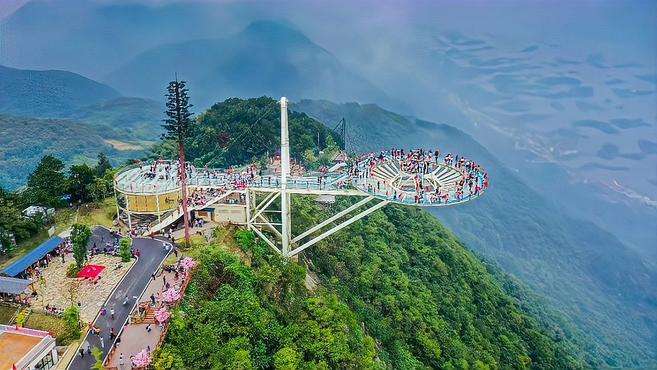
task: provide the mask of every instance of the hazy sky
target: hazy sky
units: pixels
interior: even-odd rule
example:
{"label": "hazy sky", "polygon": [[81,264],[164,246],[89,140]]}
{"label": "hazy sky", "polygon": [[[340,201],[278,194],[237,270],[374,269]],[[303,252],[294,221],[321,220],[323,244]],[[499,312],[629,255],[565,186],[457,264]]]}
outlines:
{"label": "hazy sky", "polygon": [[3,18],[12,13],[18,8],[28,1],[29,0],[4,0],[0,1],[0,18]]}

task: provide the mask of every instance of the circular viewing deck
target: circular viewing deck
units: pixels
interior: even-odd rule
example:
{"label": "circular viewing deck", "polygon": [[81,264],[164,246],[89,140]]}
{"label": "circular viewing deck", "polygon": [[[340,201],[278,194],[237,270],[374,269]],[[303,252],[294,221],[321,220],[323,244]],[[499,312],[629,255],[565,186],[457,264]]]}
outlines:
{"label": "circular viewing deck", "polygon": [[[468,159],[450,154],[442,156],[436,151],[413,150],[408,152],[395,149],[363,155],[348,163],[342,163],[332,167],[336,171],[309,172],[287,178],[287,189],[293,193],[348,195],[368,195],[394,203],[430,207],[438,207],[462,203],[480,197],[488,186],[488,176],[481,166]],[[124,195],[141,199],[140,203],[147,204],[142,211],[157,207],[161,210],[177,208],[180,198],[179,165],[177,161],[159,161],[130,166],[116,175],[114,183],[116,191]],[[196,168],[190,164],[187,168],[187,185],[192,191],[198,189],[215,189],[224,191],[241,191],[247,188],[264,191],[281,189],[280,174],[263,174],[253,165],[237,169],[225,170]]]}

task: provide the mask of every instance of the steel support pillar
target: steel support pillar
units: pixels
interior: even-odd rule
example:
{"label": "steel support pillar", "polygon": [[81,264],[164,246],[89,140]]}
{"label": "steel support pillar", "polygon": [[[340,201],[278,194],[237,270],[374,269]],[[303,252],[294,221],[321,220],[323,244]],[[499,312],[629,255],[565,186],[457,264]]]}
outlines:
{"label": "steel support pillar", "polygon": [[283,254],[288,257],[293,257],[307,248],[313,245],[329,236],[338,231],[361,219],[366,216],[383,207],[389,203],[389,201],[381,201],[375,205],[370,207],[367,209],[335,226],[316,237],[308,241],[295,249],[288,252]]}

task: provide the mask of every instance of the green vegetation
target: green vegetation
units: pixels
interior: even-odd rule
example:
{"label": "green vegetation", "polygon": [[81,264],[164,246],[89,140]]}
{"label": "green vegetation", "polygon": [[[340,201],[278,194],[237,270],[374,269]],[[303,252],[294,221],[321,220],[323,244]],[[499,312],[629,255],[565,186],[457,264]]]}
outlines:
{"label": "green vegetation", "polygon": [[58,345],[66,345],[72,342],[75,338],[67,331],[65,322],[62,317],[57,316],[43,312],[39,312],[31,311],[25,323],[26,327],[50,332],[53,333]]}
{"label": "green vegetation", "polygon": [[91,367],[92,370],[102,370],[104,369],[103,364],[103,353],[101,349],[97,347],[94,346],[91,351],[91,353],[95,361],[94,363]]}
{"label": "green vegetation", "polygon": [[[42,217],[29,218],[22,217],[23,202],[20,196],[16,194],[7,192],[0,188],[0,263],[10,258],[16,254],[20,254],[32,244],[30,238],[37,234],[44,226],[44,221]],[[15,241],[18,245],[14,246]]]}
{"label": "green vegetation", "polygon": [[[187,159],[200,166],[219,167],[248,163],[268,155],[274,155],[280,146],[280,107],[277,101],[268,97],[247,99],[232,98],[216,104],[198,117],[197,121],[191,128],[190,135],[185,144]],[[305,162],[308,157],[308,151],[313,152],[335,146],[341,140],[319,122],[301,113],[289,112],[289,130],[295,134],[290,137],[291,155],[297,160]],[[154,149],[156,157],[176,158],[178,149],[172,140],[167,140]]]}
{"label": "green vegetation", "polygon": [[71,235],[71,239],[73,254],[76,264],[78,271],[82,268],[87,259],[87,245],[90,238],[92,234],[91,229],[87,225],[75,224],[72,228]]}
{"label": "green vegetation", "polygon": [[[444,208],[430,212],[440,219],[466,245],[494,265],[515,276],[514,282],[505,284],[508,293],[516,297],[521,305],[551,331],[578,344],[585,352],[587,362],[595,366],[625,366],[629,367],[654,366],[657,353],[654,337],[656,327],[657,292],[654,288],[657,272],[612,235],[592,224],[574,219],[523,183],[512,170],[508,169],[489,152],[470,137],[454,127],[401,116],[372,104],[362,105],[354,103],[336,104],[326,101],[304,101],[296,103],[293,107],[325,122],[335,122],[344,116],[348,123],[348,150],[369,151],[392,147],[438,147],[444,152],[453,152],[471,157],[482,163],[491,175],[491,189],[485,196],[471,205]],[[517,283],[519,279],[531,289],[533,294]]]}
{"label": "green vegetation", "polygon": [[3,303],[4,304],[0,304],[0,324],[2,324],[9,325],[13,323],[13,320],[17,314],[18,308],[17,306],[5,304]]}
{"label": "green vegetation", "polygon": [[116,218],[116,201],[114,197],[109,197],[98,202],[84,204],[79,207],[75,216],[77,216],[77,223],[89,226],[101,225],[110,228],[114,226],[114,221]]}
{"label": "green vegetation", "polygon": [[[395,368],[414,368],[427,366],[435,368],[571,368],[584,366],[573,354],[573,349],[567,348],[542,330],[535,320],[521,310],[504,292],[501,286],[478,260],[459,243],[439,222],[425,211],[413,208],[390,206],[323,241],[306,252],[326,288],[335,292],[354,310],[369,332],[381,345],[380,357]],[[317,223],[331,214],[309,198],[303,198],[294,203],[297,211],[293,216],[303,224]],[[339,209],[346,205],[339,202],[334,207]]]}
{"label": "green vegetation", "polygon": [[65,309],[62,315],[65,330],[64,331],[67,338],[73,339],[79,339],[81,335],[80,320],[80,312],[78,306],[72,305]]}
{"label": "green vegetation", "polygon": [[[93,164],[96,160],[99,153],[104,152],[111,158],[113,164],[119,164],[131,159],[144,156],[151,143],[138,141],[125,132],[113,127],[107,127],[87,122],[61,119],[43,119],[8,116],[0,114],[0,125],[3,135],[0,136],[0,184],[8,189],[15,189],[24,185],[28,175],[34,170],[42,157],[48,155],[58,158],[67,164]],[[156,119],[151,125],[159,127]],[[152,134],[156,135],[159,130],[154,130]]]}
{"label": "green vegetation", "polygon": [[27,318],[30,312],[29,308],[25,307],[26,308],[21,309],[16,316],[15,321],[16,325],[23,328],[27,320]]}
{"label": "green vegetation", "polygon": [[0,306],[0,324],[10,325],[17,324],[22,325],[29,328],[51,332],[57,340],[57,345],[67,345],[74,339],[66,328],[65,320],[61,317],[42,312],[32,310],[18,306],[2,303]]}
{"label": "green vegetation", "polygon": [[304,287],[305,270],[296,263],[290,263],[272,252],[250,232],[238,231],[235,236],[242,253],[249,256],[247,264],[228,250],[236,247],[227,241],[194,247],[189,253],[200,262],[180,308],[175,310],[166,340],[155,361],[157,368],[270,368],[289,369],[301,364],[300,368],[370,368],[382,366],[377,362],[374,340],[364,332],[352,311],[333,294],[324,291],[310,292]]}
{"label": "green vegetation", "polygon": [[[400,207],[392,207],[384,211],[379,211],[310,249],[308,255],[320,276],[322,285],[313,292],[304,288],[305,269],[297,263],[286,261],[247,231],[236,230],[234,246],[229,235],[207,245],[196,244],[189,252],[200,264],[180,306],[174,313],[165,343],[155,359],[155,368],[206,368],[217,366],[228,368],[421,368],[578,368],[583,366],[567,345],[550,336],[509,298],[483,265],[431,216],[422,211]],[[300,211],[293,216],[303,223],[313,222],[327,213],[310,199],[301,199],[296,205]]]}
{"label": "green vegetation", "polygon": [[94,128],[102,128],[107,136],[114,139],[132,142],[136,144],[152,142],[158,138],[162,131],[160,124],[163,110],[161,104],[152,100],[132,97],[121,97],[115,99],[103,101],[99,103],[79,108],[66,117],[75,121],[80,122]]}
{"label": "green vegetation", "polygon": [[[71,166],[67,174],[63,161],[48,155],[43,157],[33,173],[29,175],[27,186],[18,192],[8,192],[0,188],[0,264],[4,264],[23,255],[47,239],[48,234],[44,227],[53,225],[57,233],[69,227],[75,222],[89,226],[98,225],[112,226],[116,210],[115,200],[107,198],[112,192],[114,172],[106,155],[100,152],[96,166],[91,167],[85,164]],[[38,214],[27,218],[21,214],[22,210],[31,205],[57,207],[54,217]],[[76,210],[65,208],[68,197],[76,203],[85,202]]]}
{"label": "green vegetation", "polygon": [[[66,178],[64,172],[65,166],[62,161],[50,155],[46,155],[41,160],[32,174],[29,176],[27,186],[27,198],[36,204],[52,207],[60,207],[64,205],[64,201],[61,196],[66,193],[67,187]],[[72,190],[77,190],[74,183]]]}
{"label": "green vegetation", "polygon": [[123,262],[129,262],[132,256],[131,249],[132,244],[132,240],[128,237],[124,237],[120,239],[119,244],[119,254],[121,257]]}
{"label": "green vegetation", "polygon": [[119,96],[118,92],[107,86],[71,72],[54,70],[43,71],[29,70],[24,70],[0,66],[0,112],[9,114],[39,117],[60,117],[68,114],[77,108],[104,100],[114,98]]}

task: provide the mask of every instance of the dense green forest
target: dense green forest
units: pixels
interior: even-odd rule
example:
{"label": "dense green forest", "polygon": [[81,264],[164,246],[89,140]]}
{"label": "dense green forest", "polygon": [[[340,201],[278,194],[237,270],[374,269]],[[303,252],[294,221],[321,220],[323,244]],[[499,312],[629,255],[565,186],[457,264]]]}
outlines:
{"label": "dense green forest", "polygon": [[[460,243],[431,215],[420,209],[397,206],[389,206],[309,249],[306,253],[327,289],[334,291],[352,307],[369,332],[381,345],[381,357],[395,368],[415,368],[425,366],[437,368],[482,368],[487,365],[493,368],[522,368],[530,365],[539,368],[570,368],[582,366],[581,361],[572,356],[575,350],[570,343],[549,335],[540,328],[535,319],[521,311],[479,260]],[[299,225],[311,225],[329,216],[336,209],[325,209],[310,198],[295,201],[296,212],[293,216]],[[339,202],[329,208],[341,209],[346,204]]]}
{"label": "dense green forest", "polygon": [[[186,157],[197,165],[222,168],[232,165],[244,164],[268,156],[274,156],[280,146],[280,106],[277,101],[269,97],[247,99],[231,98],[216,104],[198,116],[189,139],[186,143]],[[297,160],[305,161],[308,157],[307,152],[341,144],[340,138],[317,121],[302,113],[289,112],[289,130],[294,134],[290,136],[291,156]],[[169,141],[165,141],[154,149],[154,155],[171,158],[177,155],[175,145]]]}
{"label": "dense green forest", "polygon": [[[363,330],[353,311],[334,294],[321,289],[313,293],[304,288],[305,269],[301,266],[287,261],[256,238],[252,232],[237,231],[234,236],[237,240],[233,241],[233,231],[219,229],[214,232],[220,240],[208,245],[196,245],[190,253],[200,264],[186,293],[182,305],[175,311],[165,343],[156,359],[155,367],[186,369],[216,368],[227,369],[271,368],[284,369],[307,368],[368,368],[379,367],[374,340]],[[241,248],[240,253],[228,251],[235,243]],[[248,256],[241,260],[239,254]]]}
{"label": "dense green forest", "polygon": [[[377,212],[314,249],[307,255],[320,275],[322,284],[312,292],[304,286],[306,269],[297,263],[286,261],[248,231],[233,232],[222,229],[215,230],[215,240],[208,245],[194,245],[189,253],[201,262],[181,306],[176,310],[164,345],[157,357],[156,367],[171,368],[355,368],[444,368],[448,369],[529,368],[579,368],[583,364],[574,357],[572,350],[549,336],[507,296],[481,263],[461,245],[433,218],[424,212],[402,207],[392,207],[384,212]],[[302,223],[312,222],[326,211],[307,198],[296,204],[298,211],[294,216]]]}
{"label": "dense green forest", "polygon": [[654,314],[657,309],[657,296],[654,287],[657,282],[657,272],[611,234],[590,223],[573,218],[521,181],[515,173],[468,135],[450,125],[434,123],[399,115],[372,104],[363,105],[355,103],[337,104],[331,102],[304,100],[291,105],[291,109],[302,111],[323,122],[335,122],[344,116],[348,124],[347,148],[353,151],[371,151],[391,147],[437,146],[442,150],[472,157],[484,165],[491,177],[491,191],[475,202],[457,207],[442,208],[429,211],[458,236],[461,241],[493,264],[512,274],[530,287],[535,294],[522,293],[514,288],[514,294],[537,298],[542,309],[534,312],[547,327],[559,327],[565,337],[583,341],[590,362],[603,366],[626,366],[633,367],[655,363],[657,344],[653,334],[657,325]]}

